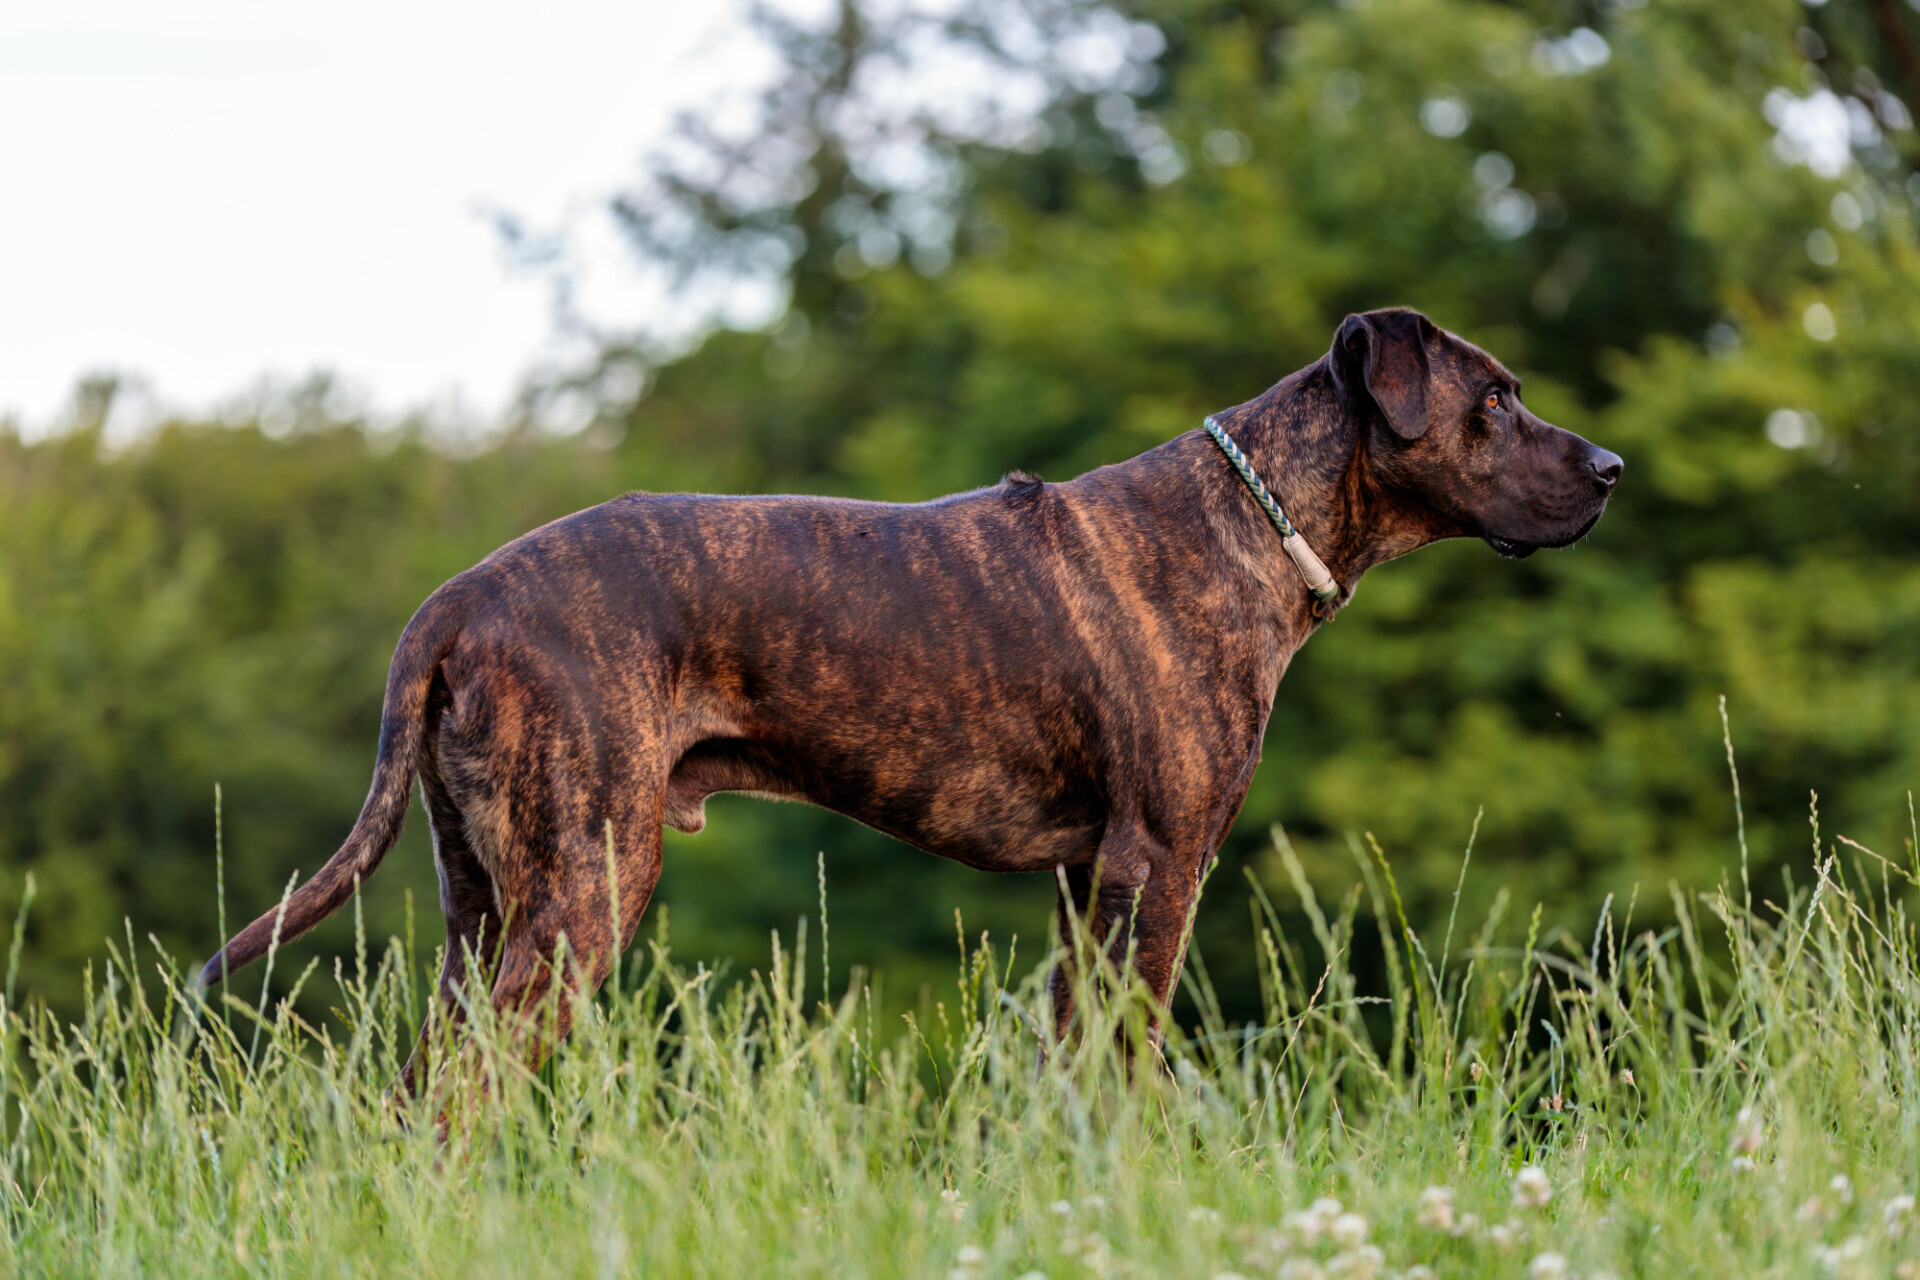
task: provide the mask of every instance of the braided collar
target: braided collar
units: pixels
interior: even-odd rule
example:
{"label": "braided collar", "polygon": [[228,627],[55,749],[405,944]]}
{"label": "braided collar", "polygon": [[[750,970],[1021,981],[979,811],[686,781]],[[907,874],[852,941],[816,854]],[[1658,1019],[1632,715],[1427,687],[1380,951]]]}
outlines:
{"label": "braided collar", "polygon": [[1340,586],[1301,534],[1297,532],[1278,503],[1231,437],[1211,415],[1204,420],[1204,426],[1283,539],[1283,547],[1315,600],[1325,604],[1336,601],[1340,594]]}

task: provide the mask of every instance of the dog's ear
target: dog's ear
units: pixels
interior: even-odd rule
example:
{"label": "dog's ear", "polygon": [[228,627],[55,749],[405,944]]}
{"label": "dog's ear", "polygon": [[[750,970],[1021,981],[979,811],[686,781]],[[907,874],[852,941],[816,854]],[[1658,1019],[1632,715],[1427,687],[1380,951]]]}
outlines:
{"label": "dog's ear", "polygon": [[1431,322],[1418,312],[1397,309],[1348,316],[1338,330],[1332,347],[1330,364],[1344,403],[1353,410],[1370,398],[1397,435],[1409,441],[1420,437],[1429,429],[1429,383],[1431,375],[1426,343],[1435,330]]}

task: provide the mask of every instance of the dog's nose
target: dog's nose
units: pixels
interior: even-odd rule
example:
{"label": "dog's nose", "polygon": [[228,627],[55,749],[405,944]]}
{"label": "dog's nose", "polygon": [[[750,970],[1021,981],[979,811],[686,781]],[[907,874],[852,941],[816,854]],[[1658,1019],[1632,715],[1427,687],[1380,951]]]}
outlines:
{"label": "dog's nose", "polygon": [[1623,470],[1623,459],[1609,451],[1591,446],[1588,456],[1588,462],[1595,476],[1604,487],[1609,490],[1618,482]]}

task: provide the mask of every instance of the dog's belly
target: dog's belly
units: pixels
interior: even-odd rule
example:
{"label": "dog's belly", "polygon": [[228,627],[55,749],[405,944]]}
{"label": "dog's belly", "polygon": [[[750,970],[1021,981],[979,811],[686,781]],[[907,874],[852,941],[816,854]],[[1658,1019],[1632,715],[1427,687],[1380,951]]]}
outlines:
{"label": "dog's belly", "polygon": [[897,763],[884,775],[847,776],[816,759],[800,761],[791,752],[746,738],[709,738],[696,743],[679,759],[668,780],[664,821],[679,830],[693,833],[704,828],[706,797],[724,791],[810,803],[841,813],[925,851],[983,870],[1010,872],[1044,870],[1061,863],[1075,866],[1092,858],[1104,824],[1073,797],[1010,781],[988,762],[943,761],[938,770]]}

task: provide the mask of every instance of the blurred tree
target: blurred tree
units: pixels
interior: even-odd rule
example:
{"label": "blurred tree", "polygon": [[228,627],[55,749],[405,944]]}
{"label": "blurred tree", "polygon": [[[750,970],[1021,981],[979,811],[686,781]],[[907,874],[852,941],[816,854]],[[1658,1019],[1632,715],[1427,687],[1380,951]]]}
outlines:
{"label": "blurred tree", "polygon": [[[40,882],[27,981],[55,996],[122,917],[195,955],[213,944],[211,785],[226,782],[230,925],[271,904],[291,867],[314,868],[351,823],[365,783],[389,644],[436,583],[526,527],[626,488],[825,491],[905,501],[991,481],[1015,465],[1058,478],[1147,449],[1318,357],[1346,311],[1405,302],[1489,347],[1526,375],[1531,404],[1628,458],[1615,508],[1586,544],[1514,565],[1456,543],[1377,570],[1282,686],[1264,763],[1209,899],[1199,941],[1229,995],[1251,980],[1234,881],[1243,862],[1283,889],[1260,855],[1269,822],[1285,822],[1319,878],[1352,879],[1351,831],[1378,835],[1419,918],[1444,910],[1474,813],[1484,805],[1469,909],[1502,886],[1572,925],[1610,891],[1664,904],[1669,877],[1711,882],[1735,857],[1716,695],[1729,697],[1759,883],[1805,851],[1806,792],[1819,787],[1821,821],[1891,855],[1912,832],[1904,796],[1920,775],[1920,426],[1920,265],[1915,245],[1913,14],[1879,0],[1611,3],[1354,0],[1350,4],[985,0],[939,12],[845,3],[819,28],[758,11],[783,70],[746,108],[693,116],[617,205],[635,243],[710,303],[746,287],[787,300],[762,330],[718,330],[685,353],[622,340],[543,394],[599,398],[598,420],[573,438],[523,429],[465,456],[320,412],[237,426],[177,423],[123,450],[104,447],[98,398],[70,433],[33,445],[0,440],[0,910],[32,867]],[[680,952],[764,963],[767,931],[815,911],[815,852],[826,850],[835,961],[884,964],[898,996],[949,974],[955,910],[1038,959],[1052,890],[1041,878],[996,880],[922,856],[818,811],[728,800],[701,836],[672,838],[660,893]],[[399,928],[401,885],[431,917],[431,876],[418,823],[368,896],[372,929]]]}

